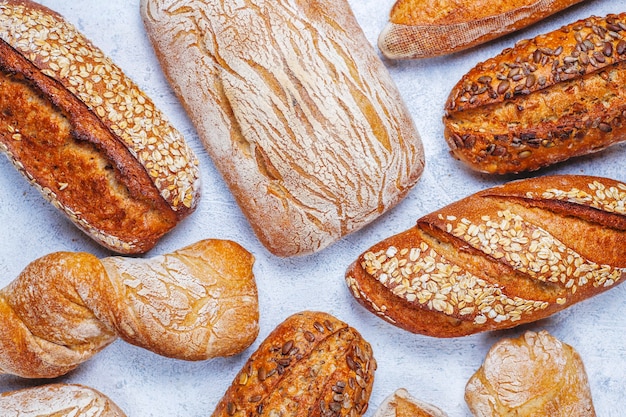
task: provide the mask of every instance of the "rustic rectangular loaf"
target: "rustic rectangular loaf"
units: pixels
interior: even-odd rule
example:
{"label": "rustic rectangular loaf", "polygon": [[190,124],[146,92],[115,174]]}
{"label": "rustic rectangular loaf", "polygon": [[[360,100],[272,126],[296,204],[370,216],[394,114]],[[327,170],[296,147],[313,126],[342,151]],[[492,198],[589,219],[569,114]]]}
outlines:
{"label": "rustic rectangular loaf", "polygon": [[296,0],[274,1],[142,0],[141,10],[147,31],[166,75],[190,116],[202,141],[262,243],[273,253],[280,256],[302,255],[322,249],[343,236],[369,223],[398,202],[418,180],[423,169],[423,150],[419,135],[388,72],[365,37],[346,0],[328,2]]}

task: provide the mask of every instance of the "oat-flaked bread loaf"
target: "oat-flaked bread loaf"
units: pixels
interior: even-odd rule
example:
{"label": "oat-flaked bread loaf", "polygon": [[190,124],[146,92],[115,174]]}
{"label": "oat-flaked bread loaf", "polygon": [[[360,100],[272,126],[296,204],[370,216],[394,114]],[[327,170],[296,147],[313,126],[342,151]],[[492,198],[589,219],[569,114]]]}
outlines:
{"label": "oat-flaked bread loaf", "polygon": [[92,388],[77,384],[56,383],[7,392],[0,394],[0,415],[7,417],[99,417],[126,417],[123,411],[107,396]]}
{"label": "oat-flaked bread loaf", "polygon": [[89,253],[55,252],[31,262],[12,283],[0,291],[0,374],[11,374],[26,378],[53,378],[69,372],[110,344],[118,337],[130,343],[164,356],[186,360],[201,360],[240,353],[254,341],[258,334],[258,294],[252,270],[254,259],[249,252],[234,242],[219,240],[203,240],[171,253],[144,259],[117,256],[99,259]]}
{"label": "oat-flaked bread loaf", "polygon": [[166,75],[190,116],[205,146],[260,240],[273,253],[280,256],[302,255],[317,251],[374,220],[404,197],[421,175],[424,163],[422,143],[409,114],[391,77],[362,32],[346,0],[327,2],[312,0],[258,1],[142,0],[141,11],[147,32]]}
{"label": "oat-flaked bread loaf", "polygon": [[453,155],[474,170],[502,174],[534,170],[577,156],[599,151],[610,145],[624,141],[626,134],[626,92],[623,86],[626,81],[626,13],[601,17],[591,17],[578,21],[546,34],[522,41],[471,69],[453,88],[445,105],[444,134]]}
{"label": "oat-flaked bread loaf", "polygon": [[500,340],[489,350],[482,365],[466,384],[465,399],[474,417],[500,417],[505,416],[536,417],[596,417],[590,388],[582,359],[573,347],[560,341],[546,331],[534,332],[528,331],[517,338]]}
{"label": "oat-flaked bread loaf", "polygon": [[0,149],[38,190],[82,230],[105,247],[120,253],[140,253],[148,251],[166,233],[195,209],[199,195],[199,176],[196,158],[180,134],[142,91],[116,65],[60,15],[36,3],[26,0],[1,0],[0,5]]}
{"label": "oat-flaked bread loaf", "polygon": [[347,285],[358,302],[380,317],[397,326],[412,332],[438,337],[456,337],[484,331],[504,329],[544,318],[622,283],[626,277],[626,184],[606,178],[586,176],[560,175],[519,180],[476,193],[420,218],[414,227],[377,243],[358,258],[346,272]]}
{"label": "oat-flaked bread loaf", "polygon": [[310,416],[361,416],[366,412],[374,381],[374,374],[377,366],[370,344],[353,328],[329,314],[321,312],[305,311],[288,317],[271,332],[239,372],[214,411],[211,417],[239,417],[255,415]]}
{"label": "oat-flaked bread loaf", "polygon": [[408,59],[427,58],[444,55],[464,50],[524,28],[583,0],[501,0],[497,1],[487,0],[397,0],[391,10],[388,23],[379,36],[378,45],[383,55],[391,59]]}

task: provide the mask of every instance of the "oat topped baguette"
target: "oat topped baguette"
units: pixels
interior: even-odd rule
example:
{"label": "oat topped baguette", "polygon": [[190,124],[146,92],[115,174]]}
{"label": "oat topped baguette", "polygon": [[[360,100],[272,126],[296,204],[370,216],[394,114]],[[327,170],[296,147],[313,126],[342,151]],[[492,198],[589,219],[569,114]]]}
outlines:
{"label": "oat topped baguette", "polygon": [[0,5],[0,150],[6,154],[20,172],[49,200],[90,237],[111,250],[122,253],[142,253],[150,250],[160,238],[195,209],[199,195],[199,176],[196,158],[180,134],[142,91],[116,65],[60,15],[43,6],[27,0],[1,0]]}
{"label": "oat topped baguette", "polygon": [[604,17],[589,17],[532,39],[520,41],[513,47],[471,69],[453,88],[445,105],[444,134],[453,155],[474,170],[501,174],[531,171],[577,156],[599,151],[626,138],[626,91],[623,87],[626,82],[626,13]]}
{"label": "oat topped baguette", "polygon": [[497,1],[487,0],[397,0],[391,10],[388,23],[379,36],[378,44],[382,54],[391,59],[410,59],[434,57],[464,50],[526,27],[583,0],[501,0]]}
{"label": "oat topped baguette", "polygon": [[141,11],[147,31],[166,75],[190,116],[206,148],[261,242],[274,254],[281,256],[305,255],[322,249],[349,233],[366,225],[399,202],[419,179],[424,165],[422,143],[408,111],[390,75],[358,25],[347,1],[291,0],[271,1],[141,0]]}
{"label": "oat topped baguette", "polygon": [[606,178],[586,176],[563,175],[541,177],[516,181],[476,193],[419,219],[415,227],[379,242],[359,257],[349,268],[346,274],[347,283],[356,300],[366,308],[394,325],[412,332],[438,337],[456,337],[485,331],[509,328],[542,319],[623,282],[626,277],[626,184]]}

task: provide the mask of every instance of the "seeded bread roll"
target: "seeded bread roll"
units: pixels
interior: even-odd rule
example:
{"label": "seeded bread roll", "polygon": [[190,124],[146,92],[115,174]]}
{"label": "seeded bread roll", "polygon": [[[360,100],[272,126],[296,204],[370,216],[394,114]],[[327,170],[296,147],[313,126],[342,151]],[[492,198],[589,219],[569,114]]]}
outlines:
{"label": "seeded bread roll", "polygon": [[626,184],[605,178],[586,176],[562,175],[520,180],[479,192],[421,218],[415,227],[379,242],[359,257],[349,268],[346,275],[348,286],[358,302],[380,317],[397,326],[412,332],[438,337],[457,337],[484,331],[503,329],[542,319],[623,282],[626,277]]}
{"label": "seeded bread roll", "polygon": [[258,336],[258,296],[252,269],[254,259],[250,253],[234,242],[217,240],[204,240],[171,253],[147,259],[120,257],[97,258],[87,253],[56,252],[31,262],[14,281],[0,291],[0,374],[11,374],[26,378],[55,378],[74,369],[118,338],[163,356],[186,360],[198,360],[238,354],[250,345]]}
{"label": "seeded bread roll", "polygon": [[64,416],[71,417],[126,417],[122,410],[106,396],[100,392],[91,388],[76,384],[63,384],[59,383],[8,392],[0,394],[0,415],[7,417],[60,417]]}
{"label": "seeded bread roll", "polygon": [[534,416],[549,417],[570,417],[575,416],[596,417],[587,377],[581,357],[572,347],[560,341],[545,331],[537,333],[529,331],[518,338],[501,340],[490,349],[481,367],[471,378],[466,386],[465,399],[474,417],[494,417],[509,416],[530,417]]}
{"label": "seeded bread roll", "polygon": [[160,238],[194,210],[199,196],[199,177],[196,158],[178,131],[171,126],[149,98],[107,57],[60,15],[42,6],[27,0],[2,0],[0,4],[0,150],[6,154],[20,172],[50,201],[81,229],[99,243],[114,251],[122,253],[141,253],[150,250]]}
{"label": "seeded bread roll", "polygon": [[261,344],[236,377],[213,413],[213,417],[224,417],[260,415],[269,416],[277,415],[288,416],[362,416],[367,409],[377,365],[370,346],[354,328],[326,313],[306,311],[291,316],[278,326]]}
{"label": "seeded bread roll", "polygon": [[453,155],[474,170],[490,173],[504,174],[535,170],[577,156],[599,151],[613,144],[624,141],[626,130],[626,94],[623,86],[626,81],[626,13],[603,18],[591,17],[529,40],[520,41],[497,56],[479,64],[465,75],[452,90],[445,106],[444,133]]}
{"label": "seeded bread roll", "polygon": [[311,0],[265,1],[253,0],[242,3],[237,0],[216,1],[202,0],[141,0],[141,11],[147,31],[166,75],[190,116],[206,148],[263,245],[277,256],[303,255],[321,250],[347,234],[368,224],[399,202],[419,179],[424,165],[422,143],[408,111],[390,75],[358,25],[346,0],[329,1]]}
{"label": "seeded bread roll", "polygon": [[501,0],[497,1],[487,0],[397,0],[390,13],[389,22],[379,36],[378,44],[382,54],[391,59],[413,59],[434,57],[464,50],[526,27],[583,0]]}
{"label": "seeded bread roll", "polygon": [[418,400],[411,396],[407,390],[401,387],[388,397],[387,397],[376,411],[373,417],[448,417],[447,414],[438,408]]}

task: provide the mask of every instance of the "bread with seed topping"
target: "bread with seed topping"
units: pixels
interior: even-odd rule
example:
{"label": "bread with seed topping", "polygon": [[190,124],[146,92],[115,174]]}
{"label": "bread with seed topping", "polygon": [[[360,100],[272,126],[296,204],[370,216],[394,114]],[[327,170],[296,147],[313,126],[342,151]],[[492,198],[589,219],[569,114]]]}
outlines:
{"label": "bread with seed topping", "polygon": [[607,178],[571,175],[558,175],[519,180],[473,194],[419,219],[415,227],[382,240],[362,254],[347,270],[346,279],[352,294],[361,305],[390,323],[412,332],[437,337],[457,337],[485,331],[504,329],[542,319],[622,283],[626,277],[626,184]]}
{"label": "bread with seed topping", "polygon": [[172,126],[149,98],[105,55],[59,14],[30,0],[1,0],[0,5],[0,150],[6,154],[20,172],[49,200],[90,237],[107,248],[120,253],[143,253],[151,249],[161,237],[195,209],[199,196],[198,161],[180,133]]}
{"label": "bread with seed topping", "polygon": [[211,417],[224,417],[260,415],[305,416],[361,416],[366,412],[374,380],[374,373],[377,365],[369,343],[353,328],[329,314],[321,312],[306,311],[290,316],[275,328],[252,355],[238,374],[213,413]]}
{"label": "bread with seed topping", "polygon": [[626,13],[583,19],[552,32],[519,42],[513,47],[471,69],[453,88],[445,105],[444,134],[453,156],[475,170],[489,173],[504,174],[531,171],[578,156],[598,151],[626,139],[626,93],[623,86],[626,81]]}
{"label": "bread with seed topping", "polygon": [[407,59],[428,58],[458,52],[481,44],[523,28],[584,0],[501,0],[497,1],[485,0],[397,0],[391,10],[388,23],[379,36],[378,44],[382,54],[391,59]]}

